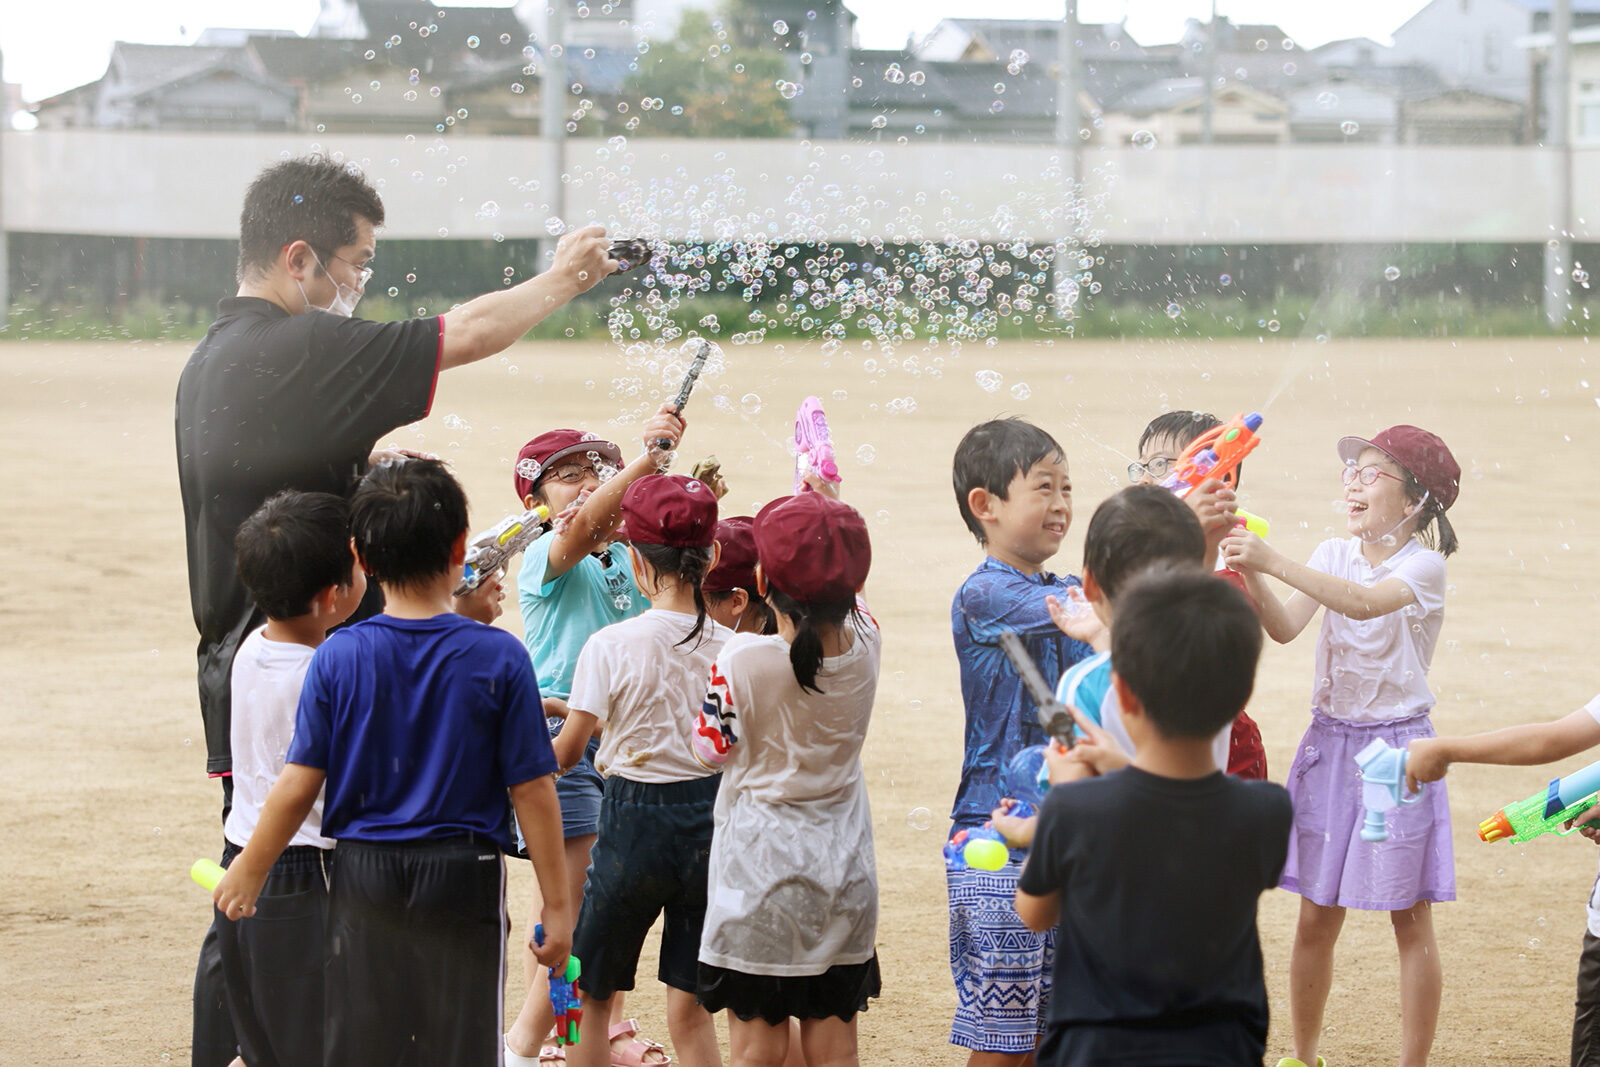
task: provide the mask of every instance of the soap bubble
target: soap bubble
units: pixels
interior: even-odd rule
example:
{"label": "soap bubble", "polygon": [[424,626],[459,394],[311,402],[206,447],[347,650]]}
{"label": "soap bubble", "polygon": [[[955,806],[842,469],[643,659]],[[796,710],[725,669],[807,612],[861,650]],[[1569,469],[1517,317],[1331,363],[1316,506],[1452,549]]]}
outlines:
{"label": "soap bubble", "polygon": [[871,465],[874,461],[876,457],[876,449],[870,444],[863,444],[856,450],[855,457],[858,464],[864,466]]}
{"label": "soap bubble", "polygon": [[1013,385],[1010,391],[1011,396],[1020,401],[1028,399],[1031,395],[1031,389],[1027,383],[1020,382]]}
{"label": "soap bubble", "polygon": [[772,22],[772,30],[775,35],[782,36],[787,34],[790,29],[786,21],[779,19]]}
{"label": "soap bubble", "polygon": [[1231,275],[1224,273],[1219,276],[1219,285],[1226,287],[1231,285],[1233,281]]}
{"label": "soap bubble", "polygon": [[886,117],[882,115],[875,115],[870,121],[870,127],[874,129],[883,129],[887,123]]}
{"label": "soap bubble", "polygon": [[1383,275],[1386,280],[1395,281],[1399,279],[1401,275],[1401,271],[1399,267],[1394,265],[1389,265],[1383,270]]}
{"label": "soap bubble", "polygon": [[905,73],[901,68],[898,63],[891,63],[886,69],[884,73],[884,80],[892,84],[899,84],[904,82],[906,77]]}
{"label": "soap bubble", "polygon": [[545,220],[545,228],[547,232],[554,236],[558,236],[565,232],[567,227],[563,220],[555,216],[551,216]]}
{"label": "soap bubble", "polygon": [[754,415],[760,412],[762,405],[762,399],[758,394],[751,392],[743,395],[740,402],[742,410],[748,415]]}
{"label": "soap bubble", "polygon": [[987,392],[995,392],[1003,382],[1003,378],[998,372],[988,369],[976,371],[974,376],[976,383]]}
{"label": "soap bubble", "polygon": [[1330,91],[1323,91],[1316,96],[1315,101],[1318,107],[1324,110],[1330,110],[1338,104],[1339,98],[1336,94]]}
{"label": "soap bubble", "polygon": [[632,607],[632,597],[625,593],[617,595],[613,600],[614,607],[620,611],[625,611]]}
{"label": "soap bubble", "polygon": [[1346,120],[1340,123],[1341,133],[1347,137],[1356,135],[1359,131],[1359,124],[1352,120]]}
{"label": "soap bubble", "polygon": [[924,84],[926,80],[926,76],[924,72],[919,70],[911,72],[908,76],[907,80],[909,84],[916,86],[920,86]]}
{"label": "soap bubble", "polygon": [[391,298],[399,296],[399,291],[398,287],[392,286],[386,291]]}
{"label": "soap bubble", "polygon": [[1013,49],[1009,56],[1009,63],[1014,65],[1021,66],[1026,64],[1029,60],[1029,53],[1022,49]]}
{"label": "soap bubble", "polygon": [[485,218],[490,218],[497,217],[500,213],[501,209],[497,202],[493,200],[488,200],[481,205],[478,213],[478,217]]}
{"label": "soap bubble", "polygon": [[1157,144],[1157,140],[1154,134],[1147,130],[1140,129],[1131,135],[1130,142],[1133,147],[1142,151],[1153,150]]}
{"label": "soap bubble", "polygon": [[467,37],[466,43],[469,48],[474,49],[478,48],[481,42],[479,38],[476,35]]}
{"label": "soap bubble", "polygon": [[1181,305],[1176,302],[1169,302],[1165,310],[1168,317],[1175,320],[1181,315],[1183,310]]}
{"label": "soap bubble", "polygon": [[1281,323],[1276,319],[1269,319],[1266,324],[1267,331],[1275,333],[1281,329]]}
{"label": "soap bubble", "polygon": [[923,805],[912,809],[908,814],[907,821],[910,828],[920,831],[928,830],[932,826],[933,816],[931,810]]}

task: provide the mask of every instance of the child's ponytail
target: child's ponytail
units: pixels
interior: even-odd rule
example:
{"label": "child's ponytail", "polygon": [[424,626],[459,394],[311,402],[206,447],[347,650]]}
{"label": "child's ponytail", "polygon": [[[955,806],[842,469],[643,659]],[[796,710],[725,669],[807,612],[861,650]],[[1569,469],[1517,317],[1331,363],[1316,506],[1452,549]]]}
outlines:
{"label": "child's ponytail", "polygon": [[1424,489],[1416,478],[1402,468],[1405,475],[1405,491],[1409,500],[1422,501],[1416,527],[1416,537],[1426,547],[1435,550],[1447,558],[1459,548],[1459,542],[1443,506],[1438,499]]}
{"label": "child's ponytail", "polygon": [[712,547],[683,547],[646,543],[636,543],[631,546],[660,578],[670,577],[680,584],[692,588],[696,612],[696,618],[693,628],[677,645],[696,644],[703,635],[708,613],[702,583],[712,564],[714,552]]}
{"label": "child's ponytail", "polygon": [[790,646],[790,660],[797,681],[803,690],[822,692],[815,680],[825,658],[820,627],[840,625],[856,611],[856,600],[853,596],[845,600],[817,602],[802,602],[769,585],[767,599],[774,612],[789,617],[796,627],[796,635]]}

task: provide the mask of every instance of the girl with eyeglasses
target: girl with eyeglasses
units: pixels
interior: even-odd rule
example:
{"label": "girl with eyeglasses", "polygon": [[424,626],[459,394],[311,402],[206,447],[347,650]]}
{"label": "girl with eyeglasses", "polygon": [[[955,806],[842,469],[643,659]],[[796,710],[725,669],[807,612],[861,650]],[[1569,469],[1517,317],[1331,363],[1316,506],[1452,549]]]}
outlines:
{"label": "girl with eyeglasses", "polygon": [[[1292,562],[1247,531],[1235,529],[1221,545],[1226,564],[1243,573],[1268,635],[1283,644],[1301,633],[1320,607],[1326,607],[1318,642],[1310,724],[1297,751],[1287,784],[1296,810],[1281,886],[1303,897],[1290,963],[1290,1008],[1295,1053],[1278,1067],[1324,1064],[1318,1053],[1336,943],[1348,908],[1389,912],[1401,960],[1402,1067],[1425,1064],[1436,1026],[1443,978],[1430,911],[1432,902],[1454,900],[1455,886],[1447,794],[1441,782],[1430,786],[1417,801],[1387,813],[1388,840],[1370,843],[1359,836],[1365,811],[1354,757],[1375,739],[1402,750],[1414,739],[1435,736],[1429,715],[1435,701],[1426,678],[1441,627],[1446,583],[1445,558],[1457,549],[1456,535],[1446,515],[1459,490],[1460,468],[1441,438],[1414,426],[1398,425],[1367,439],[1348,436],[1339,442],[1349,538],[1322,542],[1305,565]],[[1264,580],[1269,573],[1295,590],[1281,603]]]}

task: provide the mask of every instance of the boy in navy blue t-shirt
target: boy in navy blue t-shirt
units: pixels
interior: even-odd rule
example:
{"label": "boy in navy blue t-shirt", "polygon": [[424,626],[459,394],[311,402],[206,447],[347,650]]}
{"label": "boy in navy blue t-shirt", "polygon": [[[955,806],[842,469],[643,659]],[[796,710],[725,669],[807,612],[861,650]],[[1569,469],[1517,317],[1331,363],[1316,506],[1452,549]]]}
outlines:
{"label": "boy in navy blue t-shirt", "polygon": [[1048,1032],[1035,1060],[1042,1067],[1174,1064],[1230,1066],[1262,1062],[1269,1013],[1256,918],[1260,893],[1276,886],[1286,856],[1292,811],[1288,792],[1274,783],[1236,779],[1220,770],[1212,744],[1250,697],[1263,635],[1246,596],[1199,569],[1158,564],[1121,591],[1112,625],[1112,665],[1124,726],[1138,748],[1131,766],[1100,777],[1054,786],[1042,801],[1036,834],[1014,898],[1017,915],[1031,930],[1057,929],[1054,981],[1048,1007]]}
{"label": "boy in navy blue t-shirt", "polygon": [[507,789],[540,883],[546,938],[533,952],[545,965],[564,965],[573,931],[553,774],[556,768],[535,679],[523,645],[511,634],[453,614],[451,594],[462,568],[468,528],[465,494],[443,465],[428,459],[375,467],[351,501],[351,530],[361,565],[384,588],[385,613],[329,636],[307,671],[285,769],[269,795],[254,833],[215,891],[216,906],[231,920],[251,915],[265,876],[326,782],[322,832],[339,842],[330,884],[325,998],[326,1064],[494,1064],[500,1055],[506,927],[503,852],[512,848]]}

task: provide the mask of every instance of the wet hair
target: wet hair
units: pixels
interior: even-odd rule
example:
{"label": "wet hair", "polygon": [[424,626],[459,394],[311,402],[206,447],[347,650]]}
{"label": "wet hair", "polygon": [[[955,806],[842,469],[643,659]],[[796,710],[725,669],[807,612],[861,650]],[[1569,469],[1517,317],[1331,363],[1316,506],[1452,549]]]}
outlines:
{"label": "wet hair", "polygon": [[330,587],[347,588],[351,583],[353,561],[350,553],[349,507],[342,498],[332,494],[289,490],[270,497],[239,526],[234,542],[239,577],[258,607],[271,619],[287,620],[308,614],[313,598]]}
{"label": "wet hair", "polygon": [[[1181,451],[1202,434],[1222,424],[1223,420],[1211,413],[1183,410],[1178,410],[1165,413],[1150,421],[1138,440],[1137,450],[1141,455],[1149,441],[1161,438],[1169,439]],[[1242,460],[1233,470],[1233,486],[1237,489],[1242,472]]]}
{"label": "wet hair", "polygon": [[953,486],[962,520],[980,544],[987,544],[987,538],[982,526],[970,509],[967,499],[972,488],[983,488],[1001,500],[1007,499],[1011,482],[1019,474],[1025,475],[1035,464],[1048,457],[1065,457],[1064,449],[1045,431],[1017,417],[984,422],[970,429],[957,446],[953,467]]}
{"label": "wet hair", "polygon": [[674,546],[646,543],[634,543],[630,547],[660,576],[674,578],[678,583],[692,587],[696,612],[695,624],[686,636],[676,643],[676,647],[699,641],[703,634],[707,616],[707,605],[702,584],[713,563],[714,549],[709,546]]}
{"label": "wet hair", "polygon": [[378,192],[356,168],[316,155],[282,161],[260,172],[247,190],[240,218],[240,244],[237,271],[238,281],[267,274],[282,248],[297,240],[304,240],[317,254],[325,268],[336,250],[354,243],[358,236],[356,217],[364,218],[375,227],[384,224],[385,212]]}
{"label": "wet hair", "polygon": [[1425,547],[1436,550],[1444,557],[1452,555],[1459,547],[1458,539],[1441,503],[1424,489],[1416,478],[1395,460],[1390,459],[1401,470],[1404,482],[1404,492],[1409,502],[1423,501],[1416,528],[1416,537]]}
{"label": "wet hair", "polygon": [[705,593],[708,604],[720,606],[741,588],[748,595],[748,603],[745,613],[755,612],[759,615],[762,624],[758,632],[763,635],[776,634],[776,620],[772,607],[752,586],[742,586],[734,589]]}
{"label": "wet hair", "polygon": [[1206,558],[1206,538],[1195,513],[1172,492],[1155,485],[1133,485],[1102,501],[1090,519],[1084,541],[1083,570],[1092,576],[1108,599],[1114,602],[1133,575],[1158,562],[1203,566]]}
{"label": "wet hair", "polygon": [[1209,739],[1232,721],[1250,699],[1262,643],[1262,627],[1247,598],[1236,588],[1201,571],[1159,563],[1131,580],[1119,600],[1112,627],[1112,667],[1142,703],[1149,719],[1162,736],[1177,739]]}
{"label": "wet hair", "polygon": [[372,579],[387,585],[406,586],[423,583],[449,570],[453,543],[468,530],[468,508],[464,491],[441,460],[409,459],[375,466],[358,485],[350,504],[350,526],[360,561]]}
{"label": "wet hair", "polygon": [[801,689],[821,693],[821,689],[816,683],[816,676],[822,665],[824,653],[819,627],[842,624],[856,612],[855,596],[832,601],[801,601],[768,584],[767,600],[774,612],[788,617],[795,623],[797,633],[790,647],[790,662]]}

